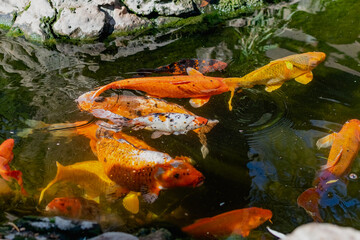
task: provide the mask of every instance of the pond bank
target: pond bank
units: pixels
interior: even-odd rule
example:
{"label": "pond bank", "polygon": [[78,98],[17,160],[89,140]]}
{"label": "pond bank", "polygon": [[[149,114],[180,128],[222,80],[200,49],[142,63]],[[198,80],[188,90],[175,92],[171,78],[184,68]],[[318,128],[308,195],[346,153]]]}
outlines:
{"label": "pond bank", "polygon": [[154,0],[148,1],[140,0],[134,1],[126,0],[122,1],[116,0],[94,0],[86,1],[54,0],[50,1],[44,0],[32,0],[16,1],[0,0],[0,27],[9,30],[8,35],[15,36],[24,36],[28,39],[34,41],[40,41],[60,39],[65,40],[92,40],[104,39],[112,35],[125,35],[136,32],[140,30],[173,27],[182,27],[186,25],[198,24],[204,21],[205,17],[210,15],[210,21],[219,21],[235,17],[245,13],[251,13],[268,3],[275,1],[261,0],[239,0],[235,1],[221,0],[214,4],[210,1],[200,0],[189,0],[169,1],[165,2]]}

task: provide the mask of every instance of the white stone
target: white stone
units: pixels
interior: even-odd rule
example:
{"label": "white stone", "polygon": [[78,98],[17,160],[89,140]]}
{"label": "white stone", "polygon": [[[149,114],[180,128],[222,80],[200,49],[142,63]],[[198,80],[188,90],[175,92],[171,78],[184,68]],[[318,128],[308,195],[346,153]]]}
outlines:
{"label": "white stone", "polygon": [[125,0],[123,1],[127,7],[133,11],[138,14],[148,15],[154,12],[159,14],[160,15],[167,15],[165,16],[174,15],[179,15],[184,13],[188,13],[194,11],[194,8],[191,0],[184,0],[175,2],[174,0],[166,2],[164,2],[160,0]]}
{"label": "white stone", "polygon": [[52,2],[53,6],[59,10],[65,8],[74,8],[88,6],[92,5],[95,6],[110,5],[114,5],[117,0],[75,0],[77,1],[71,0],[52,0]]}
{"label": "white stone", "polygon": [[23,31],[26,36],[39,37],[44,40],[47,34],[42,30],[40,26],[42,18],[47,17],[51,18],[55,16],[55,11],[49,4],[48,0],[31,0],[30,7],[19,15],[16,19],[14,23],[13,27],[18,27]]}
{"label": "white stone", "polygon": [[332,224],[324,223],[310,223],[308,224],[302,225],[294,230],[291,234],[289,234],[284,238],[280,238],[283,240],[340,240],[338,239],[345,240],[360,240],[360,231],[349,227],[343,227]]}
{"label": "white stone", "polygon": [[126,233],[118,232],[107,232],[100,235],[90,239],[88,240],[138,240],[138,238],[132,235]]}
{"label": "white stone", "polygon": [[95,38],[99,36],[103,30],[105,25],[105,13],[99,10],[98,6],[91,5],[81,7],[74,9],[70,9],[66,8],[61,12],[60,17],[53,26],[53,31],[61,35],[66,35],[72,38]]}
{"label": "white stone", "polygon": [[0,0],[0,14],[7,14],[9,13],[22,11],[25,7],[29,4],[30,0],[15,0],[17,1],[11,0]]}
{"label": "white stone", "polygon": [[137,28],[144,27],[142,26],[147,26],[151,23],[149,20],[145,19],[139,17],[135,14],[128,13],[128,12],[125,6],[119,6],[121,7],[117,7],[114,9],[113,18],[115,22],[114,26],[114,30],[131,30]]}

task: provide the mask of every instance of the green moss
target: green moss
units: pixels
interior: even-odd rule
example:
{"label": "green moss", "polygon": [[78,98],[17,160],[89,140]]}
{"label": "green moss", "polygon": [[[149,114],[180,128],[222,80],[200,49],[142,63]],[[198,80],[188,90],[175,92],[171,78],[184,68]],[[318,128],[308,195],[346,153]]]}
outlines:
{"label": "green moss", "polygon": [[10,29],[7,33],[6,35],[9,37],[17,37],[22,36],[25,34],[20,30],[22,29],[16,28],[10,28]]}
{"label": "green moss", "polygon": [[27,11],[31,5],[31,0],[28,5],[25,6],[23,11]]}
{"label": "green moss", "polygon": [[10,30],[11,26],[4,24],[0,24],[0,29],[7,30],[7,31]]}

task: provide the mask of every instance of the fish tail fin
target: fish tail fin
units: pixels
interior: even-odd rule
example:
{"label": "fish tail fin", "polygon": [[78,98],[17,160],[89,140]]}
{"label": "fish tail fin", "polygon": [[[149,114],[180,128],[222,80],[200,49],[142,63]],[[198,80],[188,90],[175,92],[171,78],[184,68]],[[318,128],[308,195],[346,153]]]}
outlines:
{"label": "fish tail fin", "polygon": [[45,131],[50,133],[54,137],[68,137],[73,135],[76,134],[77,128],[78,128],[82,127],[90,123],[87,121],[80,121],[72,123],[64,123],[46,124],[45,122],[34,120],[29,119],[24,122],[31,128],[26,128],[22,130],[17,133],[17,136],[25,138],[34,133],[34,131]]}
{"label": "fish tail fin", "polygon": [[224,81],[225,83],[228,87],[231,94],[230,98],[228,102],[230,112],[231,110],[232,112],[232,100],[235,92],[237,88],[241,87],[242,86],[241,84],[242,78],[225,78]]}
{"label": "fish tail fin", "polygon": [[209,152],[209,150],[207,146],[207,138],[205,134],[211,131],[213,127],[219,123],[219,121],[217,120],[208,120],[206,126],[193,130],[193,131],[197,133],[201,144],[202,144],[201,150],[203,158],[206,158]]}
{"label": "fish tail fin", "polygon": [[48,185],[41,191],[38,203],[39,205],[43,199],[45,192],[53,185],[57,182],[59,181],[59,177],[61,173],[63,168],[64,168],[64,166],[60,164],[60,163],[56,161],[57,171],[57,173],[54,179],[48,183]]}
{"label": "fish tail fin", "polygon": [[313,219],[314,221],[319,222],[323,222],[323,220],[320,214],[319,208],[320,196],[320,195],[317,188],[310,188],[305,191],[297,198],[297,202],[298,206],[302,207]]}
{"label": "fish tail fin", "polygon": [[95,92],[90,98],[90,101],[94,101],[96,97],[97,97],[101,94],[107,90],[112,89],[118,89],[123,88],[123,84],[121,83],[124,81],[116,81],[114,82],[113,82],[98,88]]}

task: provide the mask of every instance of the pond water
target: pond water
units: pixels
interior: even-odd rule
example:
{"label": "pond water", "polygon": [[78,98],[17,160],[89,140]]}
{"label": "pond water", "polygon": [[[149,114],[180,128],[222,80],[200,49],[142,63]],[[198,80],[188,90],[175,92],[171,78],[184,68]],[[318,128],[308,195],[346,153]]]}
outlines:
{"label": "pond water", "polygon": [[[297,206],[297,197],[310,186],[320,168],[327,160],[329,149],[318,150],[315,144],[318,139],[334,131],[338,131],[347,120],[360,117],[360,0],[302,0],[293,4],[281,5],[260,11],[249,17],[234,19],[208,28],[192,29],[186,31],[156,32],[152,37],[122,37],[105,44],[101,43],[78,46],[62,44],[49,48],[31,43],[19,38],[8,38],[3,31],[0,36],[0,111],[1,121],[0,136],[2,141],[8,138],[15,138],[14,158],[12,167],[23,172],[24,186],[30,194],[28,198],[1,196],[1,217],[5,221],[5,211],[18,216],[29,215],[42,215],[42,210],[53,197],[61,197],[66,188],[49,192],[40,206],[36,205],[40,192],[56,174],[56,160],[64,165],[87,160],[95,160],[87,139],[81,136],[56,136],[45,131],[39,131],[21,138],[17,134],[28,127],[24,122],[29,119],[51,123],[73,122],[92,119],[91,115],[79,111],[74,100],[83,93],[113,81],[117,77],[130,79],[138,68],[153,68],[186,58],[219,59],[229,64],[225,71],[208,74],[212,76],[231,77],[242,76],[278,58],[292,54],[313,51],[326,52],[326,61],[313,70],[314,80],[305,86],[290,80],[279,89],[270,93],[265,92],[263,86],[246,89],[234,96],[233,111],[228,111],[227,104],[230,92],[212,97],[209,103],[198,109],[191,108],[187,99],[166,99],[181,105],[199,115],[211,119],[217,119],[221,122],[208,134],[209,155],[203,160],[200,150],[201,146],[195,134],[163,136],[156,140],[151,139],[149,132],[139,131],[133,134],[157,149],[173,156],[188,156],[194,159],[196,168],[202,172],[206,178],[205,183],[199,188],[185,188],[162,191],[158,200],[152,204],[141,203],[140,213],[134,216],[123,209],[121,202],[103,203],[104,216],[110,219],[107,228],[135,233],[142,226],[154,226],[181,227],[199,218],[212,216],[230,210],[252,206],[270,209],[273,213],[272,223],[267,223],[252,232],[248,239],[272,239],[265,226],[287,233],[300,225],[312,221],[311,217],[301,208]],[[360,229],[360,190],[359,179],[350,179],[348,184],[336,184],[322,204],[321,213],[325,221]],[[350,172],[360,175],[360,165],[357,157]]]}

